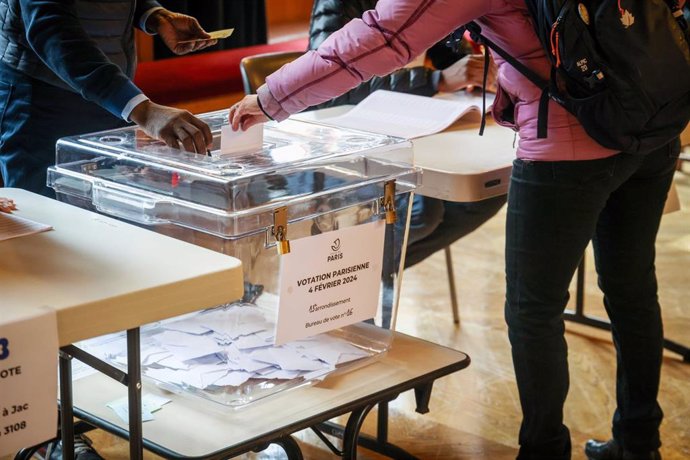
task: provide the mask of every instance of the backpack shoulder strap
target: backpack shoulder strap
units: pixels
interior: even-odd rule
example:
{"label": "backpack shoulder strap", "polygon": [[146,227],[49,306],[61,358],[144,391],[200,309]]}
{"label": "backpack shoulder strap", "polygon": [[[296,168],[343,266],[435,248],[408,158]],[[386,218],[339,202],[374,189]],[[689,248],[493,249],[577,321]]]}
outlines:
{"label": "backpack shoulder strap", "polygon": [[[482,34],[480,26],[476,22],[471,22],[462,27],[469,32],[471,38],[476,42],[485,45],[516,69],[542,91],[540,99],[538,117],[538,127],[537,131],[538,138],[546,138],[547,130],[548,108],[548,103],[552,92],[551,90],[556,86],[552,83],[555,79],[547,80],[543,79],[537,74],[508,53],[499,46]],[[485,75],[488,70],[488,62],[485,66]]]}

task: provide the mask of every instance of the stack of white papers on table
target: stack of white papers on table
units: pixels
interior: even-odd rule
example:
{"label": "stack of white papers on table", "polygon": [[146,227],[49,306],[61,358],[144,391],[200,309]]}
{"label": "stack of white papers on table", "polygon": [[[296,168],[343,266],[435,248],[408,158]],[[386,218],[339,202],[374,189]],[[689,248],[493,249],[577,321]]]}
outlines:
{"label": "stack of white papers on table", "polygon": [[[322,120],[330,125],[367,131],[410,139],[441,132],[463,116],[473,112],[481,113],[482,103],[482,95],[470,94],[465,92],[447,93],[434,98],[384,90],[378,90],[368,96],[346,114]],[[487,94],[487,111],[489,103],[492,99]]]}
{"label": "stack of white papers on table", "polygon": [[52,230],[52,226],[38,222],[33,221],[19,216],[15,214],[9,214],[0,212],[0,241],[27,236],[47,231]]}
{"label": "stack of white papers on table", "polygon": [[[178,320],[161,323],[159,327],[142,332],[141,345],[141,362],[144,375],[161,382],[202,390],[213,387],[238,387],[251,380],[309,380],[321,378],[341,364],[371,356],[371,352],[357,347],[347,341],[334,336],[324,334],[278,346],[273,345],[275,323],[268,320],[262,309],[250,304],[235,304],[182,317]],[[124,366],[128,363],[124,337],[111,335],[84,342],[79,345],[99,358]]]}

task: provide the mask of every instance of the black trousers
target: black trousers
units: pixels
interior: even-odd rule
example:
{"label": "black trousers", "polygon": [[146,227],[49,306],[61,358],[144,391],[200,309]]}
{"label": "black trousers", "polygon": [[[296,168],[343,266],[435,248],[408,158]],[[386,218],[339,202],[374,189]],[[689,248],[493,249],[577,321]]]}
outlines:
{"label": "black trousers", "polygon": [[617,408],[613,418],[613,437],[630,451],[644,451],[658,448],[660,444],[658,428],[663,415],[657,401],[663,343],[663,335],[655,271],[655,240],[680,147],[676,141],[644,157],[620,154],[604,159],[587,161],[553,162],[515,161],[509,191],[506,236],[506,269],[507,287],[505,312],[523,415],[519,438],[520,446],[519,459],[570,459],[570,434],[563,422],[563,406],[569,387],[567,352],[562,315],[569,298],[569,284],[589,241],[593,242],[599,285],[604,293],[604,303],[612,325],[613,337],[617,352]]}

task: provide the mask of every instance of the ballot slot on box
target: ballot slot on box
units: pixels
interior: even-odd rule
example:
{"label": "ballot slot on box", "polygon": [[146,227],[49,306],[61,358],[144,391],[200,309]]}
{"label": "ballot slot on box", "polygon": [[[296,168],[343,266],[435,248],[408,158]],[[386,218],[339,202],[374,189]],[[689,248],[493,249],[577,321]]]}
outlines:
{"label": "ballot slot on box", "polygon": [[[262,147],[246,153],[221,154],[220,131],[228,124],[225,111],[200,116],[211,128],[215,140],[209,155],[186,153],[149,138],[134,127],[61,139],[57,144],[56,165],[49,169],[49,185],[54,188],[59,200],[119,218],[184,241],[239,258],[243,263],[245,292],[240,301],[142,327],[142,368],[144,376],[167,388],[203,397],[226,407],[240,407],[274,393],[321,380],[328,375],[370,363],[387,351],[391,343],[412,194],[420,179],[409,142],[400,138],[291,120],[264,125]],[[113,335],[81,344],[91,352],[121,367],[127,363],[123,336]]]}

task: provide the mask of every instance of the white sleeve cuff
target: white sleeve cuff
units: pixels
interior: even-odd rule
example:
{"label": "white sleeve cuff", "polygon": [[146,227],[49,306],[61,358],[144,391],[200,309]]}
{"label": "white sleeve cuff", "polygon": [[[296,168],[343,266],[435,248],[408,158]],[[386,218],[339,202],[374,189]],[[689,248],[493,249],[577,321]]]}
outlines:
{"label": "white sleeve cuff", "polygon": [[165,8],[159,6],[157,7],[153,7],[146,11],[142,14],[140,19],[139,28],[146,33],[150,35],[155,35],[156,33],[155,31],[151,31],[146,27],[146,23],[148,19],[155,11],[160,10]]}
{"label": "white sleeve cuff", "polygon": [[127,122],[131,121],[129,117],[132,111],[136,106],[145,101],[147,101],[150,99],[142,93],[141,93],[129,100],[129,101],[125,106],[120,116]]}

